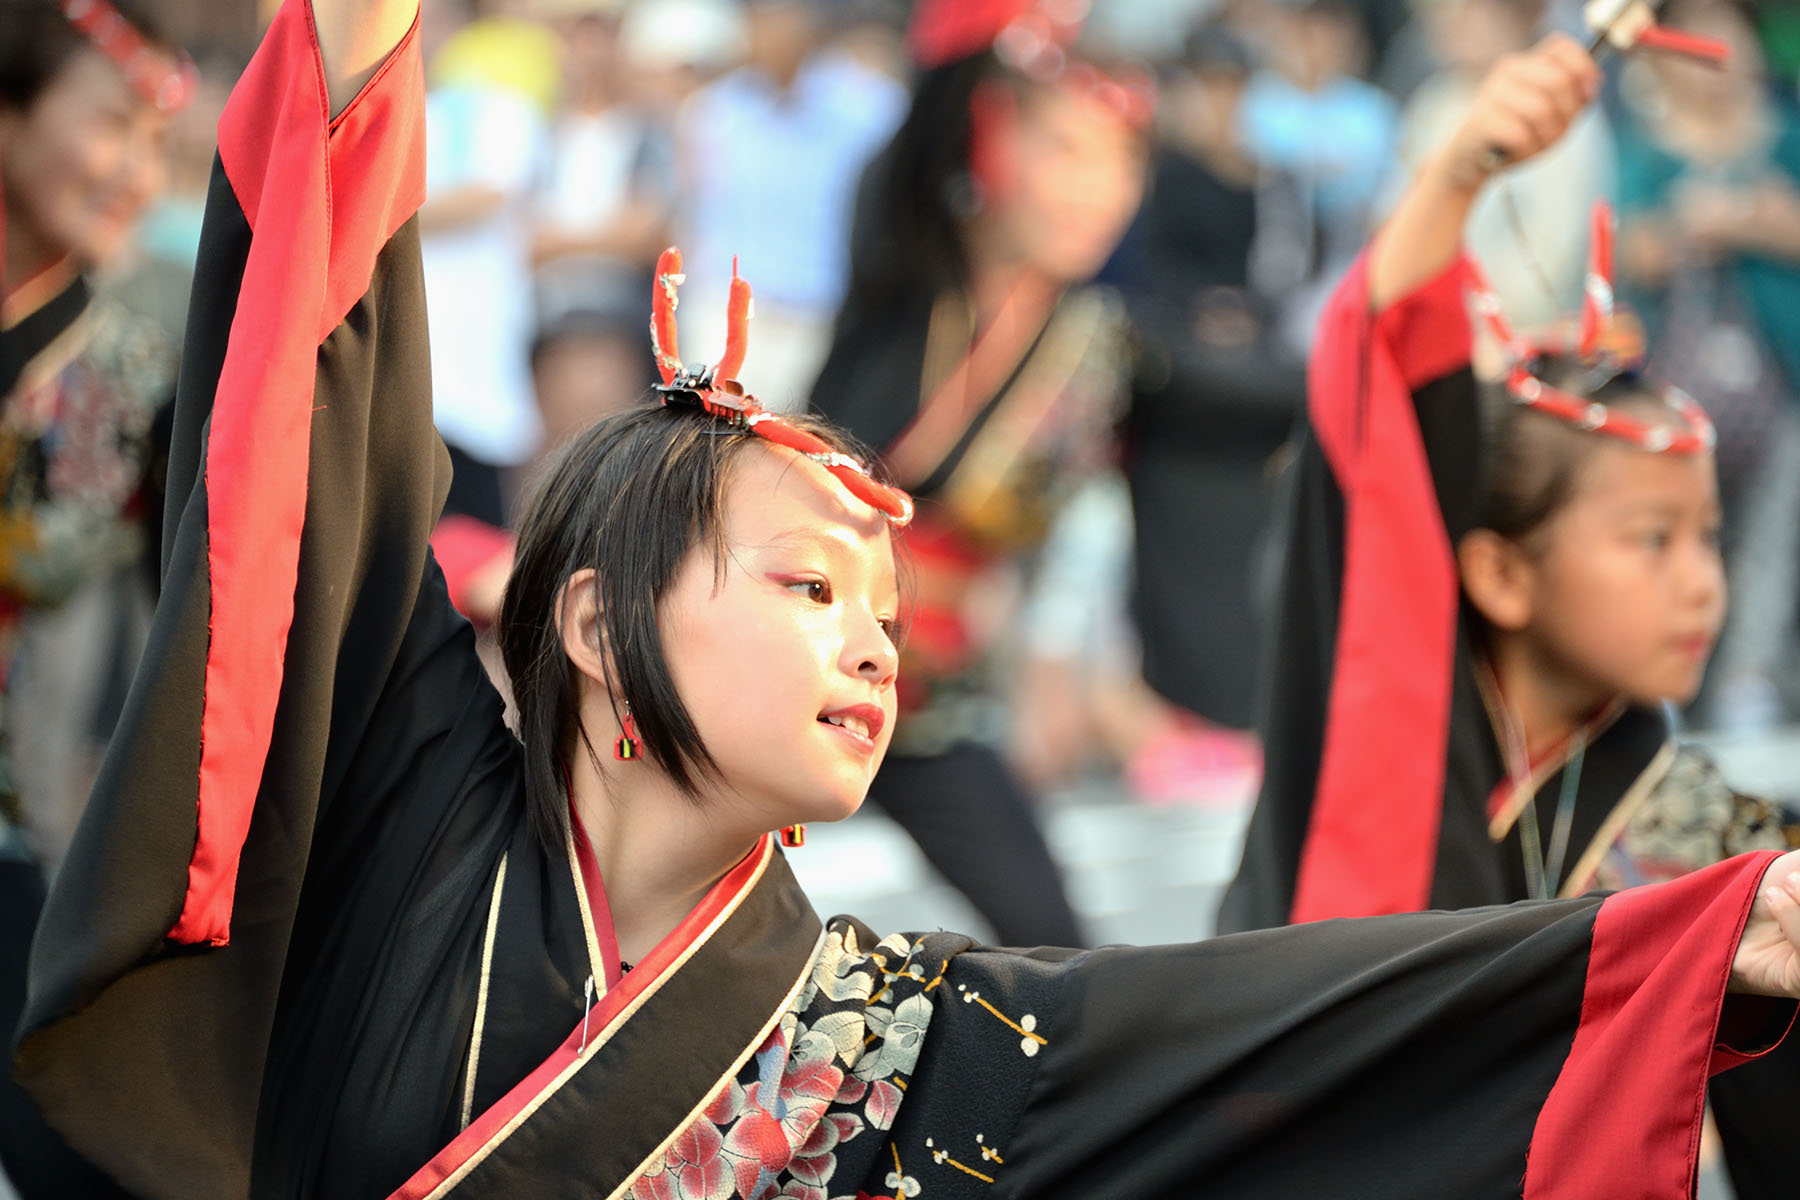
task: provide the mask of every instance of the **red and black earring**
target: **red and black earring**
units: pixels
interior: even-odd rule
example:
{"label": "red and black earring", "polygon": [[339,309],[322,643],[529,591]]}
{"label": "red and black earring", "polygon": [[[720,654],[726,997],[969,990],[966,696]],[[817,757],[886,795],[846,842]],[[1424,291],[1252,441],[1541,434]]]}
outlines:
{"label": "red and black earring", "polygon": [[641,757],[641,744],[629,701],[626,701],[621,722],[622,732],[615,744],[614,756],[616,760],[625,761],[635,760]]}
{"label": "red and black earring", "polygon": [[784,847],[795,848],[804,846],[806,837],[806,825],[802,823],[797,823],[782,828],[779,833],[781,843]]}

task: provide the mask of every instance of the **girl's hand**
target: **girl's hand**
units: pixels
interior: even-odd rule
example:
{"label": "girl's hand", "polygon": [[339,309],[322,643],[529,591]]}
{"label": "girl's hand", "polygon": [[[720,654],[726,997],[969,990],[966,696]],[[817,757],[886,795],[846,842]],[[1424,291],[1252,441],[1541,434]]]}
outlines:
{"label": "girl's hand", "polygon": [[1600,90],[1603,74],[1582,46],[1565,34],[1553,34],[1528,51],[1503,57],[1490,71],[1479,88],[1469,112],[1440,157],[1439,165],[1451,187],[1473,193],[1500,167],[1527,160],[1557,142]]}
{"label": "girl's hand", "polygon": [[1732,965],[1729,990],[1742,993],[1795,998],[1800,997],[1800,851],[1785,854],[1771,864],[1763,878]]}

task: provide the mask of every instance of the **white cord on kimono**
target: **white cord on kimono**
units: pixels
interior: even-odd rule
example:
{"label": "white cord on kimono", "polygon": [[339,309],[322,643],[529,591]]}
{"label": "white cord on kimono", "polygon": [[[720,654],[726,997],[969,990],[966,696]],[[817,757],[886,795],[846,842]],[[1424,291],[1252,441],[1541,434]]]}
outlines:
{"label": "white cord on kimono", "polygon": [[578,1053],[584,1052],[587,1040],[589,1016],[594,999],[595,991],[595,978],[590,974],[584,984],[584,1012],[581,1041]]}

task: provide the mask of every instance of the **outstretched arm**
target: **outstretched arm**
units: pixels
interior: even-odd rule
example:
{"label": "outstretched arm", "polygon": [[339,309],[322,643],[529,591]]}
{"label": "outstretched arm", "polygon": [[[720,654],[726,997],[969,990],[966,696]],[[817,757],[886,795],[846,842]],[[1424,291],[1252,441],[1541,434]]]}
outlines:
{"label": "outstretched arm", "polygon": [[1447,143],[1425,163],[1378,236],[1370,255],[1368,288],[1371,307],[1377,311],[1408,294],[1448,267],[1459,254],[1466,220],[1484,185],[1497,168],[1529,159],[1556,143],[1599,91],[1602,76],[1592,58],[1573,39],[1557,33],[1526,53],[1504,57],[1485,79],[1464,121]]}
{"label": "outstretched arm", "polygon": [[312,9],[325,75],[331,114],[336,117],[356,95],[398,45],[419,15],[419,0],[312,0]]}

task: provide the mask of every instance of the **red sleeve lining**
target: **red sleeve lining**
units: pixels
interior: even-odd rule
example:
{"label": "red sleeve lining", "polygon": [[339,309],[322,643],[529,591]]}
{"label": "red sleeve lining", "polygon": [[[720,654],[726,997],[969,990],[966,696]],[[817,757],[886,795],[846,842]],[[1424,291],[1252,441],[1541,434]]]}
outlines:
{"label": "red sleeve lining", "polygon": [[1524,1200],[1584,1200],[1619,1193],[1619,1180],[1631,1180],[1631,1195],[1687,1196],[1695,1176],[1707,1078],[1747,1057],[1716,1044],[1730,967],[1762,877],[1775,852],[1733,858],[1667,883],[1620,892],[1604,900],[1596,916],[1580,1019],[1567,1059],[1540,1112],[1528,1154]]}
{"label": "red sleeve lining", "polygon": [[1470,340],[1465,297],[1468,264],[1462,259],[1381,314],[1368,311],[1367,254],[1351,268],[1324,315],[1309,373],[1309,417],[1344,498],[1345,519],[1343,580],[1319,775],[1296,881],[1291,921],[1412,911],[1428,907],[1440,828],[1457,613],[1457,575],[1413,405],[1413,388],[1467,364]]}
{"label": "red sleeve lining", "polygon": [[291,0],[278,15],[221,118],[219,152],[226,174],[253,233],[214,403],[205,466],[211,611],[198,786],[197,835],[181,912],[168,936],[182,942],[227,943],[240,857],[268,753],[293,607],[300,537],[305,517],[309,441],[318,346],[368,288],[379,250],[417,207],[423,195],[423,99],[417,23],[369,85],[329,128],[322,68],[308,0]]}

